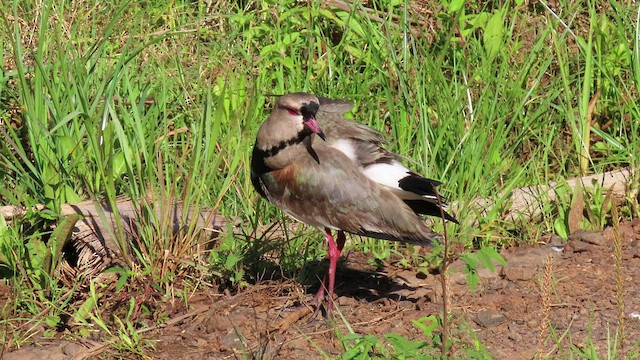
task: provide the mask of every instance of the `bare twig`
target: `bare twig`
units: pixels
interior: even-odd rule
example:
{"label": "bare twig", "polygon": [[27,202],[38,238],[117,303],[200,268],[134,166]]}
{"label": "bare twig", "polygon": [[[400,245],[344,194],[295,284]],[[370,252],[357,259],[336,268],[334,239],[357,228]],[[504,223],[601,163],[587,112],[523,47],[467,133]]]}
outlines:
{"label": "bare twig", "polygon": [[542,277],[541,292],[542,309],[541,320],[539,327],[538,359],[544,359],[544,351],[547,335],[549,320],[550,310],[552,306],[551,302],[552,292],[551,286],[552,280],[553,265],[552,261],[553,259],[551,255],[548,255],[546,259]]}
{"label": "bare twig", "polygon": [[449,247],[447,233],[447,222],[442,205],[442,200],[440,194],[434,186],[434,191],[436,196],[440,213],[443,223],[443,238],[444,252],[440,272],[442,291],[443,313],[441,354],[444,358],[448,358],[447,345],[449,328],[448,319],[449,309],[448,280],[446,272],[449,264]]}
{"label": "bare twig", "polygon": [[[614,237],[614,252],[615,264],[616,286],[617,318],[618,322],[617,333],[617,338],[620,344],[619,355],[624,355],[624,343],[625,338],[624,323],[624,283],[622,273],[622,246],[620,230],[620,221],[616,202],[611,199],[611,209]],[[624,356],[619,357],[624,358]]]}

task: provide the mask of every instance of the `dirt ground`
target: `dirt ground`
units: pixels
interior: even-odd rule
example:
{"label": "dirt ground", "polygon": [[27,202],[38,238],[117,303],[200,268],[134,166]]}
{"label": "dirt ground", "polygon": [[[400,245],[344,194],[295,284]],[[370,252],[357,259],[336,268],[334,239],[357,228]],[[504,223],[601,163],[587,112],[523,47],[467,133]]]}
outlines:
{"label": "dirt ground", "polygon": [[[510,249],[502,253],[508,263],[506,267],[497,266],[495,273],[482,268],[477,292],[470,291],[463,271],[454,272],[450,278],[451,306],[454,336],[463,342],[453,347],[453,356],[464,357],[463,344],[473,342],[473,333],[495,359],[532,358],[539,347],[540,325],[545,316],[543,312],[542,279],[548,258],[552,259],[550,269],[551,278],[547,301],[548,318],[557,340],[548,340],[542,349],[549,358],[568,358],[568,343],[585,349],[591,340],[601,356],[607,353],[607,336],[614,336],[618,320],[613,234],[613,229],[608,228],[601,232],[583,232],[574,234],[564,246],[553,246],[558,240],[547,236],[548,243],[535,247]],[[321,317],[311,320],[311,310],[306,306],[316,288],[307,289],[292,281],[271,281],[251,286],[236,294],[200,293],[191,300],[189,310],[172,316],[168,326],[141,333],[145,338],[157,340],[151,356],[158,359],[218,359],[251,358],[282,359],[312,359],[338,356],[345,351],[339,336],[350,333],[344,321],[338,315],[332,323]],[[429,341],[410,321],[441,312],[439,276],[420,276],[416,272],[389,265],[376,268],[359,252],[346,250],[339,266],[336,292],[338,308],[355,333],[377,335],[381,340],[386,333],[397,333],[409,339]],[[640,332],[640,221],[621,223],[623,258],[625,349],[634,348],[637,355]],[[105,347],[89,341],[77,342],[44,339],[32,345],[4,355],[6,359],[60,359],[112,357],[103,353]],[[463,264],[456,261],[451,268],[461,269]],[[557,350],[558,341],[565,350]]]}

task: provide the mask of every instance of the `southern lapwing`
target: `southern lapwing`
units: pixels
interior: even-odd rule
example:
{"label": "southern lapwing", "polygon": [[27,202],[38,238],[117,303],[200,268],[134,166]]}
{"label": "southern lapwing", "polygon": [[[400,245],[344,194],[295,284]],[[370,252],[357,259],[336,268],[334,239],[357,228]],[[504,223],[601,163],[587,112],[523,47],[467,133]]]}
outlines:
{"label": "southern lapwing", "polygon": [[[337,262],[345,242],[345,232],[368,237],[428,246],[442,237],[430,229],[419,214],[443,216],[456,223],[455,218],[439,207],[435,190],[440,183],[417,174],[401,164],[399,156],[383,148],[385,141],[380,133],[362,124],[344,118],[343,114],[352,108],[352,104],[346,101],[321,98],[305,93],[292,93],[280,97],[270,115],[259,129],[253,151],[251,165],[251,181],[257,192],[295,219],[312,226],[324,229],[328,245],[329,271],[312,303],[319,310],[327,288],[329,295],[326,311],[331,314]],[[337,231],[337,240],[332,237],[332,230]]]}

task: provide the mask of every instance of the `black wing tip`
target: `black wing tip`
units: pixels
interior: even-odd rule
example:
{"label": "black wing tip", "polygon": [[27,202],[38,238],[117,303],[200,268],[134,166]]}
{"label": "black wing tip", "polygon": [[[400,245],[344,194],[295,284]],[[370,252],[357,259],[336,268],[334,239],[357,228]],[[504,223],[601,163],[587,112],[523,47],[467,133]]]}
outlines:
{"label": "black wing tip", "polygon": [[[443,209],[436,204],[430,201],[417,199],[419,200],[403,200],[416,214],[420,214],[437,217],[441,217],[456,224],[459,224],[458,220],[453,216]],[[447,203],[443,203],[443,205]]]}
{"label": "black wing tip", "polygon": [[398,183],[399,186],[402,190],[415,193],[419,195],[428,195],[435,196],[436,192],[435,188],[441,185],[442,183],[436,180],[426,178],[414,172],[410,171],[407,176],[399,180]]}

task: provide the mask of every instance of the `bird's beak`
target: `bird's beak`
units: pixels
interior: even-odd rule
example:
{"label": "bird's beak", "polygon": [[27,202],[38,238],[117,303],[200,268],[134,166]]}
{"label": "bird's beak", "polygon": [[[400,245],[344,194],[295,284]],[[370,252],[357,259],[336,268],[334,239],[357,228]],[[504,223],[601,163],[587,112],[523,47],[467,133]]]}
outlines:
{"label": "bird's beak", "polygon": [[317,123],[315,117],[311,117],[306,121],[304,121],[304,125],[308,128],[314,133],[318,135],[322,140],[326,141],[326,137],[324,133]]}

